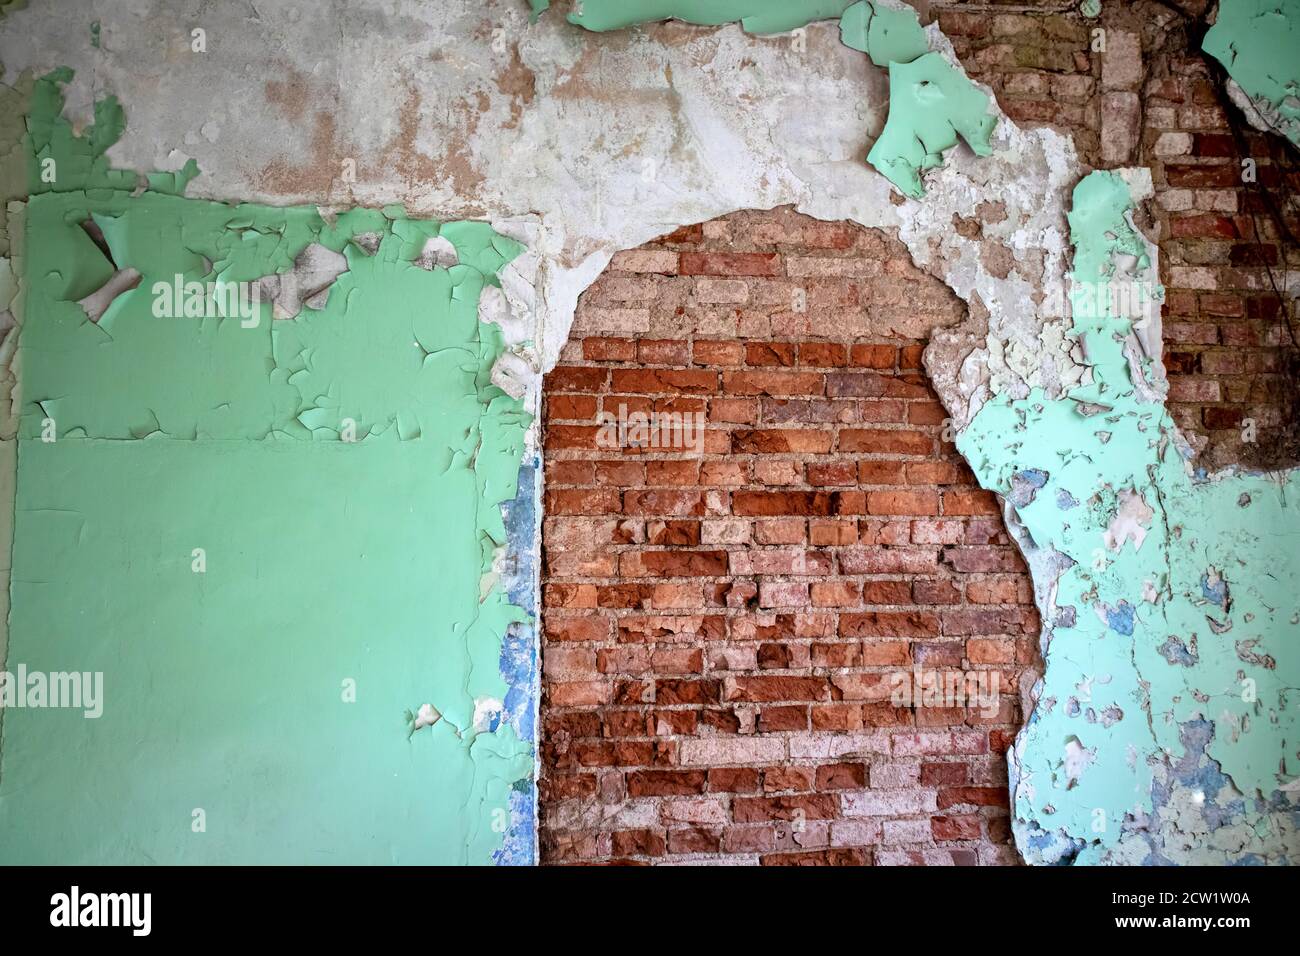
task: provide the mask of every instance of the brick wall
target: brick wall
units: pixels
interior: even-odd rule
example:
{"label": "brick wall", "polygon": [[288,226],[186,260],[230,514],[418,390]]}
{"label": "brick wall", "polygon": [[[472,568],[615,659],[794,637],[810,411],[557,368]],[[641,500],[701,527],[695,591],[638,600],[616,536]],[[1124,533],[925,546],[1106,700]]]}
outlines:
{"label": "brick wall", "polygon": [[[730,216],[622,254],[586,296],[561,366],[548,378],[542,842],[546,861],[709,859],[814,863],[1009,862],[1003,749],[1017,728],[1015,681],[1037,665],[1027,579],[990,505],[942,438],[939,410],[919,368],[919,349],[931,328],[957,320],[961,306],[941,285],[915,272],[899,246],[882,234],[779,212]],[[1138,221],[1160,245],[1170,409],[1208,468],[1300,463],[1300,364],[1295,325],[1273,290],[1300,261],[1292,236],[1298,232],[1294,151],[1248,129],[1218,92],[1221,79],[1199,53],[1206,0],[1105,4],[1097,21],[1044,1],[1001,10],[959,2],[927,4],[969,70],[1021,125],[1049,124],[1070,134],[1091,167],[1149,166],[1157,193]],[[1010,700],[992,725],[969,715],[891,707],[879,679],[902,665],[997,667]],[[711,427],[704,456],[593,452],[595,414],[623,403],[631,409],[701,409]],[[1241,159],[1254,159],[1258,183],[1242,182]],[[1097,27],[1106,30],[1106,51],[1092,49]],[[795,287],[807,289],[800,310],[790,298]]]}
{"label": "brick wall", "polygon": [[[1293,314],[1289,321],[1273,286],[1284,287],[1283,270],[1300,266],[1300,252],[1292,242],[1283,243],[1270,209],[1280,209],[1292,237],[1300,231],[1294,195],[1300,184],[1292,150],[1277,137],[1254,133],[1223,100],[1211,66],[1199,52],[1207,1],[1187,0],[1181,3],[1104,4],[1102,18],[1028,10],[1000,13],[966,10],[966,4],[931,4],[935,16],[971,75],[993,88],[1003,109],[1022,125],[1052,125],[1071,135],[1084,161],[1100,169],[1134,164],[1151,167],[1156,193],[1150,225],[1161,251],[1161,280],[1167,291],[1164,325],[1171,414],[1200,451],[1200,463],[1212,469],[1235,463],[1268,468],[1300,463],[1300,362]],[[1242,159],[1255,160],[1257,183],[1242,182]],[[1094,29],[1104,29],[1105,51],[1094,51]]]}
{"label": "brick wall", "polygon": [[[545,455],[542,849],[546,862],[728,859],[769,864],[990,863],[1010,861],[1004,750],[1019,725],[1019,676],[1038,659],[1028,574],[1005,533],[996,507],[943,437],[944,414],[919,367],[924,338],[933,327],[958,321],[963,307],[942,284],[913,268],[901,244],[882,233],[778,211],[734,214],[622,254],[584,296],[561,362],[545,381]],[[891,675],[912,668],[996,672],[1002,696],[992,716],[969,707],[899,707],[890,702]],[[702,451],[601,447],[597,415],[626,411],[700,412],[708,422]]]}

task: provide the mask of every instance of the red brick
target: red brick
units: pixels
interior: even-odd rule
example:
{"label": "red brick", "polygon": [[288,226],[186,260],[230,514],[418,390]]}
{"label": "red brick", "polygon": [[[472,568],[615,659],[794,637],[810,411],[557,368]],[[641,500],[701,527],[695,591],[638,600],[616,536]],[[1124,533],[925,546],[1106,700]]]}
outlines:
{"label": "red brick", "polygon": [[937,515],[939,507],[939,494],[932,490],[914,490],[912,491],[874,491],[867,494],[868,513],[878,515]]}
{"label": "red brick", "polygon": [[628,794],[633,797],[654,796],[677,796],[703,793],[708,779],[707,773],[702,770],[638,770],[627,775]]}
{"label": "red brick", "polygon": [[709,370],[683,369],[614,369],[611,374],[611,383],[614,390],[620,392],[653,394],[683,392],[697,393],[716,391],[718,374]]}
{"label": "red brick", "polygon": [[958,815],[954,816],[936,816],[931,819],[933,838],[937,841],[963,841],[978,840],[981,835],[980,817],[973,815]]}
{"label": "red brick", "polygon": [[845,345],[836,343],[826,343],[806,342],[799,345],[798,350],[798,359],[800,365],[822,368],[829,368],[842,367],[848,363],[848,350]]}
{"label": "red brick", "polygon": [[739,429],[732,432],[732,451],[737,454],[748,453],[770,454],[777,453],[823,454],[830,450],[834,436],[831,431],[818,429],[773,429],[757,430]]}
{"label": "red brick", "polygon": [[863,452],[887,454],[920,455],[932,454],[934,447],[934,439],[924,432],[880,429],[844,429],[840,432],[839,447],[840,452]]}
{"label": "red brick", "polygon": [[1225,188],[1240,186],[1240,169],[1233,165],[1205,165],[1165,164],[1166,178],[1170,187],[1177,188]]}
{"label": "red brick", "polygon": [[813,372],[765,371],[729,371],[722,374],[722,387],[725,392],[735,395],[771,395],[776,396],[821,395],[825,390],[825,375]]}
{"label": "red brick", "polygon": [[785,367],[794,366],[797,347],[796,343],[754,342],[747,342],[745,348],[745,361],[748,366],[772,366]]}
{"label": "red brick", "polygon": [[597,392],[604,388],[608,380],[609,373],[605,368],[570,366],[558,366],[546,376],[544,386],[547,392]]}
{"label": "red brick", "polygon": [[731,701],[768,702],[804,700],[808,701],[825,700],[829,698],[829,685],[825,678],[805,676],[728,677],[726,699]]}
{"label": "red brick", "polygon": [[817,767],[816,775],[816,787],[818,791],[841,789],[859,789],[866,786],[866,765],[859,763],[841,763]]}
{"label": "red brick", "polygon": [[1191,215],[1170,219],[1171,235],[1176,238],[1220,238],[1233,239],[1239,236],[1233,219],[1223,216],[1205,214],[1203,215]]}
{"label": "red brick", "polygon": [[822,850],[772,854],[767,854],[760,857],[760,864],[764,866],[865,866],[871,864],[871,856],[868,850],[857,848],[835,848]]}
{"label": "red brick", "polygon": [[737,797],[733,802],[733,814],[737,823],[756,823],[774,820],[814,820],[829,819],[838,816],[838,800],[832,794],[796,794],[765,797]]}
{"label": "red brick", "polygon": [[[1019,718],[1010,696],[997,716],[973,730],[963,708],[911,710],[889,703],[890,672],[917,664],[928,668],[996,667],[1010,689],[1035,654],[1037,623],[1024,566],[1005,534],[995,500],[939,437],[946,417],[920,367],[924,344],[748,334],[736,339],[691,338],[688,313],[667,314],[660,302],[634,300],[636,286],[599,281],[592,295],[626,294],[619,304],[656,317],[653,337],[596,336],[572,343],[545,387],[547,495],[543,521],[544,575],[542,850],[545,862],[648,862],[735,853],[773,865],[869,864],[883,829],[879,819],[837,820],[841,797],[872,787],[903,795],[889,832],[961,861],[1005,858],[1011,833],[996,814],[985,827],[976,809],[1007,789],[987,762],[1014,738]],[[861,309],[886,289],[938,323],[949,321],[950,293],[916,268],[896,240],[843,222],[816,239],[871,266],[828,257],[806,284],[810,309]],[[817,224],[782,210],[730,216],[725,229],[693,227],[643,248],[616,260],[643,275],[676,267],[679,249],[697,265],[732,240],[742,255],[779,244],[797,254]],[[597,410],[704,412],[710,422],[703,458],[657,448],[597,450],[592,441]],[[749,309],[788,308],[785,281],[713,279],[747,287]],[[555,800],[578,801],[584,826],[555,831],[545,809]],[[618,826],[604,809],[628,801],[656,822]],[[1197,292],[1188,292],[1185,326],[1202,325]],[[933,811],[935,788],[968,802]],[[842,755],[844,733],[871,758]],[[647,298],[669,287],[641,278]],[[858,276],[868,272],[883,279],[869,290]],[[872,316],[894,321],[888,304]],[[1244,311],[1249,292],[1230,297]],[[1201,341],[1182,348],[1201,355]]]}
{"label": "red brick", "polygon": [[696,340],[693,344],[693,360],[695,364],[701,365],[724,366],[733,366],[742,364],[744,360],[744,344],[735,341]]}
{"label": "red brick", "polygon": [[1009,802],[1008,791],[1002,787],[960,787],[940,789],[938,796],[938,808],[943,809],[961,805],[1007,807]]}
{"label": "red brick", "polygon": [[867,344],[856,344],[851,347],[850,360],[850,365],[875,369],[891,369],[895,367],[898,359],[898,350],[895,346]]}
{"label": "red brick", "polygon": [[[636,343],[633,339],[592,337],[582,341],[583,357],[589,361],[604,361],[625,362],[634,361],[636,354]],[[548,387],[552,382],[548,381]]]}
{"label": "red brick", "polygon": [[680,256],[679,273],[683,275],[751,276],[774,276],[779,274],[780,258],[774,253],[683,252]]}

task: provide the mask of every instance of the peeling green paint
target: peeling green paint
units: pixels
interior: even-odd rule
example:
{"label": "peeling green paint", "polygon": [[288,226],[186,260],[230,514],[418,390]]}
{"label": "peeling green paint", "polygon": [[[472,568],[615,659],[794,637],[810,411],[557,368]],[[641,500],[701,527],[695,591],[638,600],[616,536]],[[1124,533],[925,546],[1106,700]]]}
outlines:
{"label": "peeling green paint", "polygon": [[[221,204],[150,191],[131,195],[137,176],[110,167],[103,155],[125,122],[119,106],[98,104],[96,125],[77,137],[61,114],[64,70],[37,82],[28,124],[30,168],[53,157],[61,172],[26,204],[18,262],[21,402],[8,671],[103,673],[102,716],[87,719],[80,709],[5,707],[0,755],[0,860],[6,863],[492,863],[509,827],[514,787],[531,782],[533,751],[506,716],[502,650],[508,629],[529,617],[491,578],[494,555],[508,543],[500,505],[515,498],[530,416],[491,381],[492,367],[505,348],[499,327],[478,321],[478,294],[522,248],[483,224],[412,221],[400,209],[351,211],[327,220],[314,208]],[[270,302],[223,314],[215,298],[174,293],[285,278],[317,247],[342,256],[347,270],[302,305],[296,318],[273,320]],[[129,272],[137,273],[94,322],[84,301]],[[431,238],[449,242],[458,263],[445,268],[419,259]],[[440,717],[411,734],[402,715],[427,705]]]}
{"label": "peeling green paint", "polygon": [[72,70],[62,67],[42,77],[34,85],[27,122],[28,134],[27,156],[29,193],[91,189],[132,190],[138,179],[134,171],[113,169],[105,153],[120,136],[125,126],[124,112],[116,97],[109,96],[95,102],[94,121],[79,136],[62,116],[63,102],[62,86],[71,80]]}
{"label": "peeling green paint", "polygon": [[1206,53],[1218,60],[1249,98],[1266,124],[1300,147],[1300,54],[1300,0],[1223,0],[1218,9],[1218,18],[1206,33],[1203,45]]}
{"label": "peeling green paint", "polygon": [[[403,438],[419,437],[423,427],[434,427],[445,444],[442,383],[467,365],[493,361],[501,348],[496,326],[478,327],[477,304],[486,274],[466,263],[431,271],[416,268],[402,253],[412,247],[401,234],[413,228],[409,220],[392,221],[373,256],[353,243],[344,228],[327,226],[315,209],[223,205],[150,194],[134,198],[117,192],[95,200],[76,192],[68,201],[32,201],[27,222],[41,242],[32,244],[28,270],[29,308],[42,319],[24,330],[23,354],[58,358],[25,366],[23,437],[39,437],[45,417],[55,420],[60,437],[143,438],[155,433],[188,440],[312,436],[337,438],[344,418],[353,420],[358,439],[394,427]],[[257,281],[266,275],[286,272],[313,241],[344,255],[348,268],[333,285],[322,309],[307,308],[295,322],[272,322],[270,304],[244,296],[249,316],[179,315],[161,322],[157,313],[212,309],[198,294]],[[139,285],[117,297],[98,323],[88,321],[81,300],[129,265],[141,274]],[[462,230],[444,226],[466,262],[486,261],[494,270],[505,257],[481,237],[484,228]],[[89,221],[100,227],[111,259],[99,250],[81,223]],[[438,307],[413,316],[408,304],[414,300]],[[436,235],[438,223],[422,223]]]}
{"label": "peeling green paint", "polygon": [[28,152],[25,139],[27,130],[25,118],[29,111],[34,82],[31,75],[24,73],[11,85],[0,84],[0,255],[9,255],[8,221],[8,202],[25,198],[28,192]]}
{"label": "peeling green paint", "polygon": [[942,163],[943,153],[957,144],[959,135],[979,156],[991,155],[990,136],[996,124],[988,96],[938,53],[929,53],[909,63],[891,62],[890,67],[890,109],[886,125],[866,159],[906,194],[919,199],[924,193],[920,173]]}
{"label": "peeling green paint", "polygon": [[[17,453],[15,410],[13,406],[16,381],[12,366],[17,337],[16,318],[21,312],[21,293],[17,275],[24,257],[21,243],[23,207],[16,201],[26,196],[27,176],[26,124],[24,118],[28,112],[33,83],[32,75],[24,73],[10,85],[0,84],[0,667],[7,659],[11,569]],[[0,733],[3,729],[3,710],[0,710]]]}
{"label": "peeling green paint", "polygon": [[[1000,395],[986,404],[956,442],[984,486],[1006,497],[1026,535],[1024,541],[1044,615],[1045,671],[1036,706],[1013,751],[1013,805],[1019,849],[1031,862],[1104,862],[1125,831],[1151,828],[1154,784],[1165,788],[1186,753],[1189,727],[1209,726],[1204,752],[1226,776],[1236,802],[1232,812],[1251,827],[1267,825],[1272,806],[1299,774],[1300,695],[1300,577],[1293,564],[1300,542],[1298,474],[1204,476],[1193,473],[1162,401],[1151,401],[1137,385],[1125,340],[1136,332],[1104,290],[1137,277],[1150,282],[1141,240],[1128,219],[1131,201],[1125,181],[1111,173],[1093,173],[1076,187],[1070,221],[1075,253],[1074,335],[1082,341],[1093,380],[1057,399],[1036,390],[1020,400]],[[1147,852],[1158,858],[1163,832],[1156,830]],[[1104,294],[1078,294],[1097,282]]]}
{"label": "peeling green paint", "polygon": [[908,63],[928,53],[928,44],[914,9],[899,10],[861,0],[845,10],[840,22],[841,41],[851,48],[868,54],[876,66],[888,68],[892,62]]}
{"label": "peeling green paint", "polygon": [[1218,7],[1217,20],[1204,37],[1203,48],[1218,60],[1251,100],[1267,124],[1294,144],[1300,145],[1300,0],[1222,0]]}

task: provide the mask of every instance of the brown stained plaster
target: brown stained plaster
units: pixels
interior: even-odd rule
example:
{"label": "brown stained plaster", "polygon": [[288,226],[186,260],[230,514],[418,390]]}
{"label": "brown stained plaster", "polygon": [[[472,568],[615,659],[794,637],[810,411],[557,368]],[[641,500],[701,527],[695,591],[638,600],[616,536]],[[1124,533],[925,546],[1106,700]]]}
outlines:
{"label": "brown stained plaster", "polygon": [[1021,255],[1017,257],[1015,267],[1017,272],[1033,285],[1039,297],[1035,299],[1036,304],[1041,305],[1042,301],[1042,285],[1041,278],[1046,270],[1046,257],[1044,251],[1039,248],[1030,248],[1022,251]]}
{"label": "brown stained plaster", "polygon": [[284,80],[267,80],[264,86],[264,94],[267,102],[277,107],[286,118],[295,121],[301,121],[308,110],[310,95],[308,79],[306,75],[288,66]]}
{"label": "brown stained plaster", "polygon": [[[309,122],[312,130],[308,156],[298,163],[283,155],[262,168],[259,176],[268,191],[288,196],[323,195],[348,201],[352,191],[340,179],[345,159],[355,161],[357,180],[382,178],[382,174],[393,169],[410,186],[447,181],[457,196],[479,195],[485,180],[475,165],[470,144],[476,135],[481,118],[491,109],[491,97],[482,90],[452,105],[442,141],[443,155],[435,159],[417,146],[424,101],[418,83],[408,77],[405,98],[398,112],[398,130],[381,151],[380,169],[366,162],[363,151],[340,136],[332,104],[324,105],[325,93],[314,88],[308,76],[289,67],[283,79],[267,81],[263,88],[266,101],[294,124]],[[510,66],[497,80],[501,92],[511,97],[511,121],[504,125],[512,129],[536,95],[534,74],[521,61],[515,46]],[[484,215],[482,207],[468,207],[464,214],[473,217]]]}
{"label": "brown stained plaster", "polygon": [[307,193],[333,195],[335,180],[341,175],[343,155],[338,146],[335,120],[328,112],[322,111],[314,113],[311,121],[312,131],[311,142],[306,162],[294,163],[285,158],[276,159],[264,166],[259,175],[267,191],[292,196]]}
{"label": "brown stained plaster", "polygon": [[329,93],[314,85],[309,75],[285,65],[283,79],[267,80],[263,88],[265,100],[294,125],[310,124],[311,140],[307,155],[303,162],[294,162],[283,155],[265,165],[260,172],[260,180],[267,191],[288,196],[311,195],[335,196],[337,188],[349,185],[340,182],[344,159],[351,158],[357,163],[356,173],[359,180],[364,174],[360,151],[345,142],[340,142],[336,121],[333,114],[334,99]]}
{"label": "brown stained plaster", "polygon": [[[485,179],[475,165],[469,144],[476,134],[480,120],[490,107],[489,95],[481,90],[476,93],[472,104],[467,100],[459,100],[451,106],[451,117],[442,142],[443,155],[437,160],[418,149],[417,142],[422,114],[423,97],[417,85],[408,79],[407,94],[399,111],[399,129],[384,151],[403,180],[410,184],[449,181],[457,196],[480,196]],[[465,215],[470,218],[484,216],[484,210],[479,204],[465,207]]]}
{"label": "brown stained plaster", "polygon": [[522,117],[524,108],[532,104],[536,95],[536,74],[524,64],[520,55],[518,43],[511,46],[509,65],[497,75],[496,82],[497,88],[504,95],[510,97],[510,105],[511,119],[503,124],[503,128],[512,129],[517,128]]}
{"label": "brown stained plaster", "polygon": [[980,250],[980,260],[986,271],[990,274],[1001,280],[1007,279],[1016,264],[1016,259],[1011,249],[1005,244],[996,240],[986,240],[981,243]]}
{"label": "brown stained plaster", "polygon": [[[492,40],[495,32],[499,27],[495,23],[488,19],[478,20],[469,33],[470,38],[485,43]],[[438,58],[442,58],[442,52],[439,50],[435,52],[434,56]]]}
{"label": "brown stained plaster", "polygon": [[[417,145],[423,101],[422,95],[416,84],[408,79],[406,86],[406,93],[399,111],[397,133],[388,143],[385,151],[392,155],[394,167],[404,180],[436,180],[444,178],[444,170],[428,156],[419,150]],[[448,123],[447,140],[450,152],[453,141],[459,139],[462,149],[464,141],[457,123]],[[465,116],[466,106],[463,101],[452,106],[453,110]]]}
{"label": "brown stained plaster", "polygon": [[570,100],[594,104],[606,104],[615,112],[634,115],[638,106],[643,103],[657,105],[671,94],[673,98],[673,111],[679,112],[679,96],[672,91],[670,83],[660,88],[642,88],[630,90],[607,84],[597,66],[602,51],[594,46],[584,50],[572,69],[565,71],[557,71],[557,80],[547,94],[560,100]]}
{"label": "brown stained plaster", "polygon": [[954,213],[953,218],[953,226],[957,233],[968,240],[979,240],[982,236],[982,223],[978,218],[970,217],[963,217],[958,214]]}
{"label": "brown stained plaster", "polygon": [[[647,24],[642,27],[648,39],[656,43],[671,47],[682,47],[705,36],[712,36],[716,28],[690,24],[680,21],[671,20],[660,23]],[[697,50],[693,59],[701,65],[710,62],[716,50],[716,45]],[[709,52],[707,58],[701,60],[705,48]]]}

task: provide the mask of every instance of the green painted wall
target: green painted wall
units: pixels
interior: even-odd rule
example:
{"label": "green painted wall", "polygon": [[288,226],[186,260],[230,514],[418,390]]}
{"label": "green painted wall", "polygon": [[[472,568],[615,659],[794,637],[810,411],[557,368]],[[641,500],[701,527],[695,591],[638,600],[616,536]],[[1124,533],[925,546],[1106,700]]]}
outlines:
{"label": "green painted wall", "polygon": [[[0,861],[7,863],[490,863],[511,827],[512,791],[532,791],[533,756],[506,711],[500,649],[508,627],[527,616],[484,577],[506,536],[499,505],[515,496],[528,418],[519,403],[489,383],[491,367],[504,348],[499,329],[478,320],[478,294],[520,247],[481,223],[422,223],[396,210],[358,210],[327,223],[315,209],[223,205],[149,191],[133,197],[101,157],[123,123],[110,103],[93,129],[76,138],[60,116],[62,73],[38,82],[28,140],[34,180],[15,263],[21,280],[20,408],[8,672],[102,672],[102,716],[87,718],[80,709],[7,707],[0,750]],[[295,319],[272,320],[270,302],[235,316],[183,295],[195,314],[163,315],[174,283],[250,282],[286,272],[312,243],[344,254],[347,271]],[[95,323],[77,301],[128,267],[142,275]],[[416,261],[427,240],[439,235],[455,247],[460,264],[423,269]],[[56,160],[58,182],[40,180],[41,160]],[[441,716],[430,727],[413,720],[425,704]]]}

